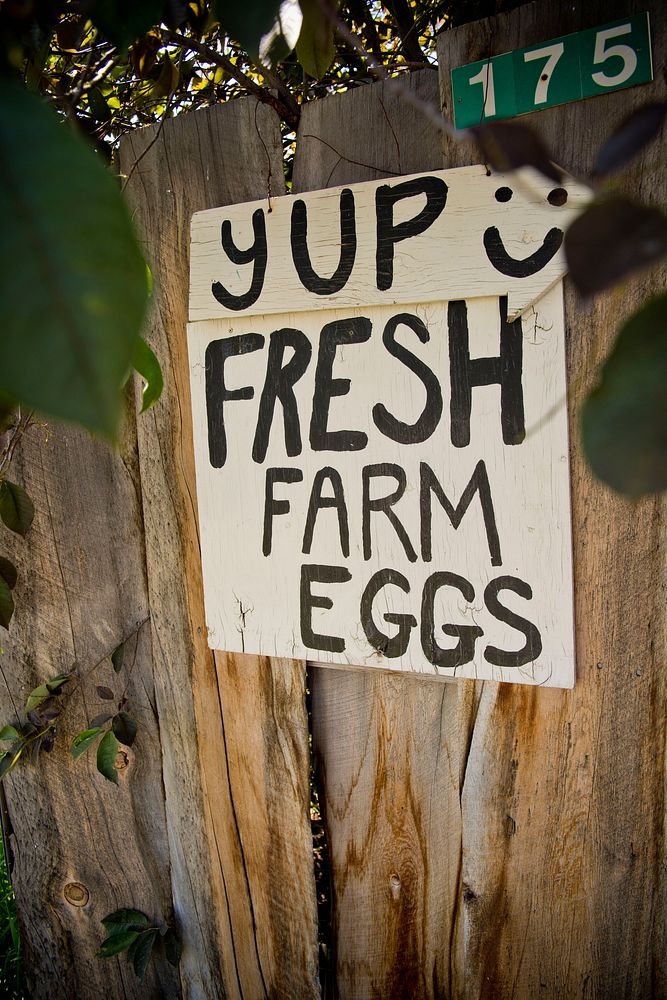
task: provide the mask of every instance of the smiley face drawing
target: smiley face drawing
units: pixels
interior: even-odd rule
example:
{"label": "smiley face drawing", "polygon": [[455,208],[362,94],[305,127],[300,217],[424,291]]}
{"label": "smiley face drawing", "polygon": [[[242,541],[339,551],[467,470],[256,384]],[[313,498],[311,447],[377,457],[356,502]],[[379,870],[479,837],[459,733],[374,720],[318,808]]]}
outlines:
{"label": "smiley face drawing", "polygon": [[[535,274],[544,268],[553,258],[561,247],[563,239],[563,230],[557,227],[551,228],[547,233],[541,246],[526,258],[515,258],[508,253],[499,230],[495,225],[485,229],[483,241],[487,256],[494,268],[503,274],[517,278],[524,278]],[[563,206],[568,198],[568,192],[563,188],[555,188],[547,195],[547,202],[557,207]],[[498,202],[509,202],[514,194],[511,188],[504,186],[496,190],[495,197]]]}

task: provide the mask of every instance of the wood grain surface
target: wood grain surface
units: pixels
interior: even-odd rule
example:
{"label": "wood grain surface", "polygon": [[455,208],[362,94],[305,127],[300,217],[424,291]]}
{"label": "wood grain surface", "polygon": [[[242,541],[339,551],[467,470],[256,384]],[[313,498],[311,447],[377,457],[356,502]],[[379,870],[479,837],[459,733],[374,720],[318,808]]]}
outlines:
{"label": "wood grain surface", "polygon": [[[338,985],[340,997],[665,997],[664,787],[665,773],[665,623],[664,500],[628,504],[594,481],[582,459],[577,432],[579,407],[622,317],[664,285],[664,269],[659,269],[586,306],[567,288],[575,566],[579,679],[573,693],[469,683],[456,694],[401,678],[364,678],[315,669],[313,684],[314,729],[332,862]],[[301,138],[294,183],[301,190],[326,184],[329,174],[340,184],[395,169],[398,151],[388,149],[387,132],[405,137],[406,148],[415,151],[409,127],[425,128],[407,111],[401,128],[387,128],[381,84],[305,109],[300,133],[322,136],[325,142]],[[577,13],[569,5],[541,3],[442,35],[439,54],[446,112],[449,67],[620,17],[629,6],[588,5]],[[665,33],[653,12],[655,84],[531,116],[556,151],[555,158],[575,170],[588,170],[609,127],[643,101],[664,97]],[[649,201],[665,198],[664,143],[649,148],[626,178],[627,187]],[[445,167],[478,161],[469,146],[445,144]],[[429,167],[438,157],[423,142],[420,147]],[[391,921],[403,901],[409,901],[398,920]]]}
{"label": "wood grain surface", "polygon": [[[449,997],[451,984],[458,981],[463,936],[455,918],[458,910],[461,857],[461,813],[459,790],[464,759],[459,739],[459,715],[467,716],[475,693],[468,683],[442,685],[409,677],[375,676],[315,667],[312,672],[314,744],[331,859],[337,988],[341,998]],[[304,107],[294,169],[294,187],[297,191],[441,167],[442,155],[438,133],[381,83]],[[407,84],[428,100],[437,101],[437,75],[428,69],[409,76]]]}
{"label": "wood grain surface", "polygon": [[[101,960],[94,957],[105,935],[101,919],[119,907],[136,907],[160,923],[172,919],[170,868],[163,794],[161,736],[156,709],[133,402],[123,442],[116,452],[77,430],[36,421],[22,439],[9,470],[9,478],[23,485],[35,503],[35,522],[24,540],[3,532],[3,544],[19,570],[15,613],[9,633],[2,638],[0,706],[2,725],[21,711],[31,688],[75,667],[78,680],[67,687],[54,752],[41,754],[34,763],[21,761],[4,781],[12,879],[17,899],[28,984],[34,1000],[66,1000],[99,997],[180,997],[179,976],[162,958],[150,963],[143,986],[124,957]],[[113,703],[101,700],[95,686],[109,686],[118,699],[126,691],[128,711],[138,720],[138,734],[133,748],[122,753],[118,788],[96,772],[94,750],[75,763],[69,752],[70,739]],[[122,671],[115,675],[109,655],[126,638],[126,649]]]}
{"label": "wood grain surface", "polygon": [[174,897],[186,944],[182,969],[185,994],[194,997],[314,997],[318,994],[316,913],[308,803],[308,742],[303,663],[214,654],[207,648],[203,611],[186,337],[189,232],[191,213],[211,206],[259,198],[284,190],[278,122],[273,113],[249,98],[182,117],[124,138],[121,148],[122,172],[158,289],[147,335],[165,370],[165,393],[155,409],[139,422],[139,451],[146,537],[148,579],[156,660],[156,688],[164,756],[164,778]]}
{"label": "wood grain surface", "polygon": [[[458,991],[465,997],[641,998],[666,996],[665,799],[665,721],[667,717],[667,644],[664,498],[630,504],[595,481],[582,458],[578,428],[581,405],[623,319],[665,286],[665,265],[641,274],[587,305],[566,282],[566,294],[578,680],[574,692],[506,690],[487,682],[481,689],[462,791],[463,864],[462,885],[466,945],[465,974]],[[445,115],[450,106],[449,68],[605,22],[647,9],[645,4],[539,2],[441,36],[438,53]],[[636,106],[666,97],[663,72],[667,59],[667,37],[661,5],[650,5],[655,83],[526,116],[521,121],[538,129],[560,164],[576,173],[590,172],[601,140]],[[664,205],[667,188],[665,133],[621,179],[622,188],[644,200]],[[447,167],[478,161],[470,147],[445,143]]]}

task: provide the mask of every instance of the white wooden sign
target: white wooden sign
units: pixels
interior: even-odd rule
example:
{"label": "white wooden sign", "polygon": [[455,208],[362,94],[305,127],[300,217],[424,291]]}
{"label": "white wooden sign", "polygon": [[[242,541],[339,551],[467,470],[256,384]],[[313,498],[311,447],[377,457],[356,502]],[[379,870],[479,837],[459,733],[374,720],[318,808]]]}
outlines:
{"label": "white wooden sign", "polygon": [[563,227],[579,209],[587,192],[571,185],[557,191],[532,173],[502,177],[474,167],[369,183],[202,212],[193,217],[189,341],[196,466],[206,613],[210,647],[335,664],[569,687],[574,683],[573,606],[561,247]]}

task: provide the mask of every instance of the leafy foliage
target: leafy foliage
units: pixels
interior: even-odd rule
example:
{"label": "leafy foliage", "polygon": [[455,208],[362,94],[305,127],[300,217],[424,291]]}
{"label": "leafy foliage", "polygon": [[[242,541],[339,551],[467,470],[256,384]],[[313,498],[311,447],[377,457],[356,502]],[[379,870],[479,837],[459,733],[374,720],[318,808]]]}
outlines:
{"label": "leafy foliage", "polygon": [[254,0],[254,2],[241,4],[235,3],[220,4],[219,14],[226,30],[232,38],[238,41],[249,54],[255,57],[259,54],[259,48],[262,37],[270,31],[279,12],[280,4],[277,0]]}
{"label": "leafy foliage", "polygon": [[26,535],[32,523],[34,516],[34,506],[30,498],[22,487],[5,479],[0,484],[0,517],[6,526],[12,531],[22,536]]}
{"label": "leafy foliage", "polygon": [[122,668],[124,657],[124,643],[121,643],[112,653],[111,657],[113,668],[116,673],[120,672]]}
{"label": "leafy foliage", "polygon": [[653,300],[623,326],[611,354],[603,367],[599,384],[589,397],[583,412],[582,422],[584,447],[591,466],[598,476],[620,492],[634,497],[667,489],[667,294]]}
{"label": "leafy foliage", "polygon": [[546,146],[540,136],[532,129],[520,123],[502,121],[489,123],[471,130],[483,157],[494,170],[504,172],[528,166],[538,170],[551,180],[558,184],[562,181],[562,172],[554,163]]}
{"label": "leafy foliage", "polygon": [[126,209],[112,176],[92,150],[58,122],[52,111],[17,81],[0,82],[0,213],[4,221],[0,238],[0,301],[4,302],[3,336],[0,342],[0,389],[31,407],[63,419],[77,421],[92,430],[113,437],[120,415],[122,382],[131,364],[147,299],[146,271]]}
{"label": "leafy foliage", "polygon": [[0,579],[0,624],[3,628],[8,629],[14,612],[14,602],[11,591],[11,588],[3,575]]}
{"label": "leafy foliage", "polygon": [[162,939],[166,959],[175,967],[179,964],[181,956],[181,944],[173,928],[151,924],[148,917],[141,911],[126,908],[115,911],[103,919],[102,923],[108,933],[97,954],[98,959],[112,957],[126,951],[128,960],[132,963],[135,973],[139,979],[143,980],[149,961],[157,945]]}
{"label": "leafy foliage", "polygon": [[[74,679],[74,672],[58,675],[35,687],[28,695],[24,711],[25,718],[16,719],[0,728],[0,780],[10,773],[26,751],[50,751],[54,745],[58,723],[68,696],[74,692],[65,689]],[[70,745],[70,752],[74,760],[78,759],[97,744],[97,768],[104,777],[116,784],[119,780],[116,765],[120,745],[133,746],[137,733],[137,722],[126,709],[127,699],[123,694],[118,702],[116,712],[102,714],[93,719],[87,728],[76,734]],[[115,699],[114,693],[107,687],[97,686],[97,691],[103,700]]]}
{"label": "leafy foliage", "polygon": [[612,286],[632,272],[656,261],[667,252],[667,217],[656,209],[642,205],[620,195],[612,195],[595,201],[573,222],[566,232],[564,244],[569,270],[581,294],[594,294]]}
{"label": "leafy foliage", "polygon": [[182,954],[182,945],[180,940],[172,928],[168,928],[163,938],[164,942],[165,952],[167,960],[172,966],[177,967],[180,962]]}
{"label": "leafy foliage", "polygon": [[73,757],[76,760],[85,753],[96,740],[102,731],[101,727],[95,726],[77,734],[73,739],[70,750]]}
{"label": "leafy foliage", "polygon": [[33,689],[28,696],[25,707],[25,721],[4,725],[0,731],[0,780],[10,773],[26,751],[43,749],[49,751],[52,747],[56,722],[62,710],[61,697],[65,686],[72,678],[72,674],[61,674]]}
{"label": "leafy foliage", "polygon": [[142,401],[141,412],[148,410],[161,396],[163,389],[163,377],[159,363],[155,355],[144,339],[140,337],[135,344],[132,361],[135,371],[142,376],[145,382],[142,392]]}
{"label": "leafy foliage", "polygon": [[110,935],[119,934],[131,930],[140,931],[149,927],[149,920],[147,916],[139,911],[132,909],[120,909],[108,915],[101,922]]}
{"label": "leafy foliage", "polygon": [[0,995],[9,998],[18,998],[26,996],[23,978],[23,969],[18,918],[13,890],[8,877],[6,860],[2,836],[0,836]]}
{"label": "leafy foliage", "polygon": [[335,40],[333,24],[327,18],[322,16],[322,8],[318,0],[301,0],[301,7],[303,15],[301,29],[296,46],[296,53],[299,61],[306,73],[316,80],[320,80],[325,76],[335,59]]}
{"label": "leafy foliage", "polygon": [[667,110],[667,101],[648,103],[640,107],[622,121],[603,144],[599,151],[594,169],[594,175],[600,177],[622,169],[646,146],[656,138],[662,127]]}
{"label": "leafy foliage", "polygon": [[113,933],[104,940],[98,953],[97,957],[102,958],[112,957],[129,948],[138,938],[139,932],[135,930],[126,930]]}
{"label": "leafy foliage", "polygon": [[111,43],[121,51],[127,50],[128,46],[137,39],[141,37],[157,22],[161,19],[165,7],[164,3],[153,0],[84,0],[82,7],[93,19],[96,25]]}
{"label": "leafy foliage", "polygon": [[117,739],[112,731],[107,731],[101,740],[98,746],[96,761],[98,771],[109,780],[118,785],[118,773],[115,765],[119,749],[119,744]]}
{"label": "leafy foliage", "polygon": [[[118,784],[118,772],[116,766],[120,745],[131,746],[136,738],[137,726],[136,722],[128,713],[123,711],[112,717],[106,716],[101,724],[82,731],[75,736],[70,747],[71,756],[76,760],[97,743],[96,765],[99,772],[114,784]],[[111,720],[111,728],[105,730],[105,724]]]}
{"label": "leafy foliage", "polygon": [[122,744],[129,747],[133,745],[137,732],[137,724],[131,715],[122,709],[112,718],[112,730],[118,741]]}
{"label": "leafy foliage", "polygon": [[[127,700],[123,697],[118,704],[118,710],[115,714],[103,713],[92,720],[89,727],[76,735],[71,743],[70,751],[74,759],[78,759],[97,744],[96,765],[99,772],[114,784],[118,784],[118,772],[116,766],[120,745],[131,747],[135,740],[137,732],[137,721],[123,708]],[[102,701],[114,700],[115,694],[109,687],[98,685],[95,690]],[[112,659],[116,655],[120,646],[113,652]]]}
{"label": "leafy foliage", "polygon": [[10,590],[14,589],[18,578],[18,571],[12,562],[7,558],[0,556],[0,576]]}

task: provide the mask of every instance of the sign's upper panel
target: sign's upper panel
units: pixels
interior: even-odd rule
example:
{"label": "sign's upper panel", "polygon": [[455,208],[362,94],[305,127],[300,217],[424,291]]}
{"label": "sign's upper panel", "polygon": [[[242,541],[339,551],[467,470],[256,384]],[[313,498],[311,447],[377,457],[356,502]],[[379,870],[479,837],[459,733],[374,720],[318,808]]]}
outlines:
{"label": "sign's upper panel", "polygon": [[328,189],[301,196],[292,195],[196,213],[192,222],[190,318],[192,322],[242,314],[255,315],[308,311],[318,308],[348,308],[507,295],[509,319],[518,316],[565,274],[562,246],[563,230],[591,196],[588,190],[569,181],[562,189],[530,170],[505,176],[490,173],[481,165]]}

